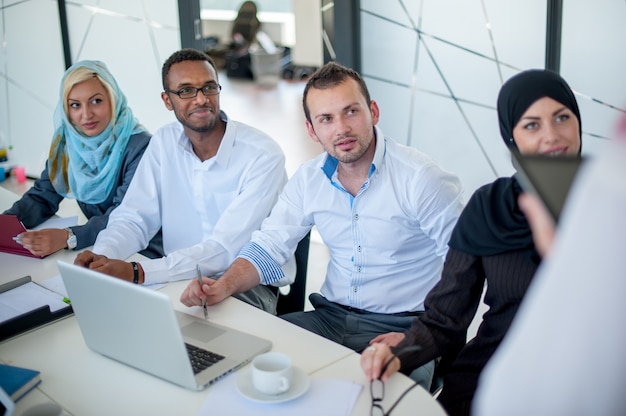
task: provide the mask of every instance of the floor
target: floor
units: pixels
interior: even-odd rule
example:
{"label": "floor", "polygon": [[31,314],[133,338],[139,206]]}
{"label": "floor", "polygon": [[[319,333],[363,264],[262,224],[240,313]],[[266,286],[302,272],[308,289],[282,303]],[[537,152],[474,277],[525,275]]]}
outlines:
{"label": "floor", "polygon": [[[306,131],[301,101],[304,82],[280,80],[277,85],[272,87],[260,86],[251,81],[232,79],[221,73],[220,82],[223,87],[221,95],[221,107],[231,118],[252,125],[269,134],[279,143],[286,155],[286,169],[290,177],[302,163],[318,155],[322,150],[319,144],[311,140]],[[307,295],[321,288],[329,258],[328,250],[314,229],[312,233],[307,276]],[[13,177],[1,185],[21,194],[30,187],[30,182],[18,185]],[[63,216],[76,214],[77,206],[71,201],[65,201],[59,214]],[[481,304],[477,315],[468,332],[470,339],[474,334],[485,307]],[[311,306],[307,299],[305,310],[312,310]]]}

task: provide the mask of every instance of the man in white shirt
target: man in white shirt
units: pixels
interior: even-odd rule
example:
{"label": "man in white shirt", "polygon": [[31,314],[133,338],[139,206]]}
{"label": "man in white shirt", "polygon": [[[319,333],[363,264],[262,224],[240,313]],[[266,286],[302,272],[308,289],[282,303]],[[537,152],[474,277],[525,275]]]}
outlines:
{"label": "man in white shirt", "polygon": [[[219,95],[221,88],[213,61],[204,53],[191,49],[184,49],[175,53],[164,63],[162,75],[164,91],[161,96],[167,109],[174,112],[178,121],[164,126],[155,132],[135,174],[123,201],[111,215],[107,227],[99,234],[92,251],[85,251],[77,256],[75,263],[127,280],[147,284],[195,278],[197,264],[204,276],[217,276],[224,272],[270,211],[286,181],[285,158],[280,148],[269,136],[247,125],[231,120],[220,110]],[[137,262],[120,261],[145,248],[152,237],[162,228],[165,257]],[[276,288],[261,286],[241,297],[248,302],[271,312],[275,312]]]}
{"label": "man in white shirt", "polygon": [[281,266],[294,252],[299,241],[315,225],[330,251],[330,261],[320,294],[310,295],[315,311],[283,315],[285,319],[360,352],[375,335],[409,329],[413,317],[423,312],[425,296],[439,280],[450,234],[462,209],[462,188],[458,178],[442,170],[430,159],[416,149],[400,145],[385,136],[377,126],[380,112],[375,101],[371,100],[364,81],[357,72],[331,62],[312,75],[305,88],[303,101],[308,133],[313,140],[321,144],[325,152],[302,166],[288,182],[272,212],[224,275],[217,282],[204,279],[202,287],[195,281],[184,290],[181,300],[187,306],[218,303],[227,297],[259,285],[268,285],[282,278]]}

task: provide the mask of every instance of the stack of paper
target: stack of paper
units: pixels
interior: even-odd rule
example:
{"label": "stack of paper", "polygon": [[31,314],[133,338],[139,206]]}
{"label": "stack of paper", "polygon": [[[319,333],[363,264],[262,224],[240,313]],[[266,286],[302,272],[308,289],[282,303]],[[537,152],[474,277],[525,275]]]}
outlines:
{"label": "stack of paper", "polygon": [[238,371],[221,380],[209,388],[206,400],[199,413],[200,416],[218,415],[227,416],[253,415],[258,416],[291,416],[295,415],[302,416],[350,416],[363,385],[344,380],[319,378],[312,378],[309,390],[301,396],[290,401],[278,403],[261,403],[250,400],[238,392],[236,384],[237,377],[243,373]]}

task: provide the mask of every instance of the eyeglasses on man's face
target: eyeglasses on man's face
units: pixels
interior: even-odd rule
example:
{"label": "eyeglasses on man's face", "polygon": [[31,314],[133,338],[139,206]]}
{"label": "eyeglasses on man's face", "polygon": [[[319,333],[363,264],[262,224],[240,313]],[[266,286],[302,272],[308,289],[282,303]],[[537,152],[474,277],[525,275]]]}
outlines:
{"label": "eyeglasses on man's face", "polygon": [[170,93],[176,94],[182,99],[188,99],[195,98],[200,90],[205,97],[212,96],[216,95],[220,93],[222,87],[218,84],[212,83],[199,88],[193,87],[185,87],[175,91],[166,89],[165,92]]}

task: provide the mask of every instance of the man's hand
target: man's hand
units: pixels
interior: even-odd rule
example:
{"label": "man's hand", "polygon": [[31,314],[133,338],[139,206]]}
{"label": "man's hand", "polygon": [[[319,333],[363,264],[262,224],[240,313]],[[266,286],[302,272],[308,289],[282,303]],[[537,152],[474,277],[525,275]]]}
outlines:
{"label": "man's hand", "polygon": [[227,271],[217,280],[206,277],[202,277],[202,285],[199,284],[197,279],[192,279],[180,297],[180,302],[189,307],[194,306],[200,306],[205,299],[207,305],[214,305],[234,294],[242,293],[251,289],[259,284],[260,279],[255,267],[247,260],[238,257],[231,265]]}
{"label": "man's hand", "polygon": [[[131,263],[120,260],[110,259],[105,256],[99,255],[87,250],[78,255],[75,260],[74,264],[89,268],[96,271],[131,282],[133,282],[134,276],[134,271]],[[139,272],[139,278],[138,283],[142,284],[145,280],[143,270],[138,262]]]}
{"label": "man's hand", "polygon": [[74,264],[84,267],[89,267],[91,263],[103,259],[107,259],[107,257],[100,255],[96,254],[89,250],[85,250],[77,255],[74,261]]}
{"label": "man's hand", "polygon": [[202,277],[203,283],[201,287],[197,279],[192,279],[181,295],[180,300],[184,305],[189,307],[194,306],[201,306],[203,299],[207,305],[214,305],[224,300],[230,295],[223,286],[224,285],[219,284],[219,280],[215,280],[207,277]]}
{"label": "man's hand", "polygon": [[66,230],[62,229],[43,229],[45,230],[25,232],[17,235],[17,242],[30,251],[34,255],[43,257],[65,248],[67,245],[68,234]]}

